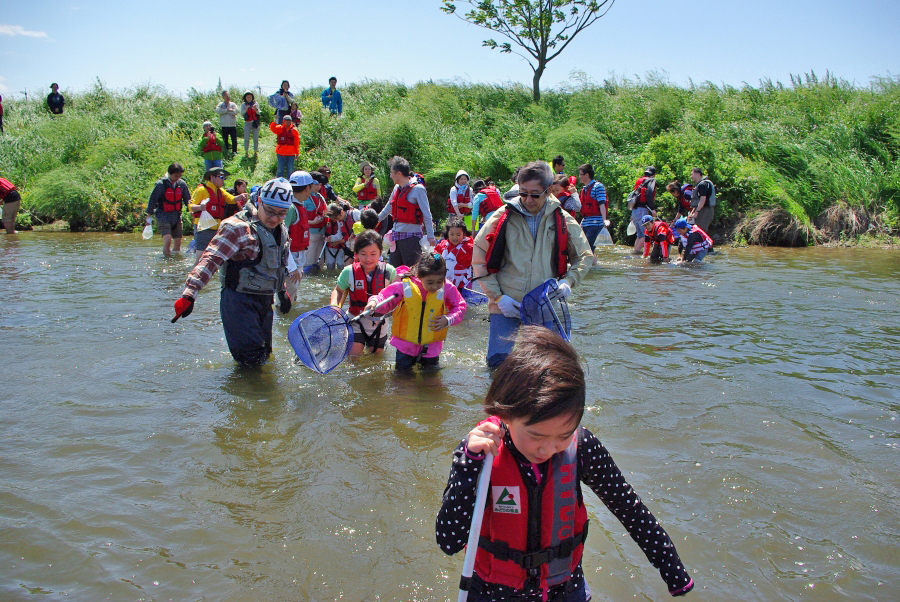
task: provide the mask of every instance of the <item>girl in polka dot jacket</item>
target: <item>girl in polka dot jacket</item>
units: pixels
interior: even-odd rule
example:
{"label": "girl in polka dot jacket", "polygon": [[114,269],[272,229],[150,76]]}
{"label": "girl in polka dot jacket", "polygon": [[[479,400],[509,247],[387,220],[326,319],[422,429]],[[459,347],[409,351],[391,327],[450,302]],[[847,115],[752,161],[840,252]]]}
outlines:
{"label": "girl in polka dot jacket", "polygon": [[687,594],[695,585],[682,564],[670,538],[624,478],[602,443],[580,423],[585,405],[585,378],[574,348],[545,327],[522,326],[513,351],[497,370],[483,405],[490,417],[476,426],[454,452],[451,472],[436,523],[436,541],[444,552],[452,555],[465,547],[474,508],[476,484],[487,452],[493,453],[492,470],[472,580],[468,587],[470,601],[519,600],[581,602],[592,599],[581,564],[587,529],[587,516],[580,483],[588,485],[625,527],[663,579],[673,597]]}

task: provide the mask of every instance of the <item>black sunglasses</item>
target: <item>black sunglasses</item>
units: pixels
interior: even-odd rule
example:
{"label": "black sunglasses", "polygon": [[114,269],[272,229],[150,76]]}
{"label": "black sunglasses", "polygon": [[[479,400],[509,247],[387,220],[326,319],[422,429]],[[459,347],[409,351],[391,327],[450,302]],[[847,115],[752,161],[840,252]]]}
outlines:
{"label": "black sunglasses", "polygon": [[519,192],[519,196],[523,198],[527,198],[529,197],[533,199],[537,199],[544,195],[549,189],[545,189],[543,192],[536,194]]}

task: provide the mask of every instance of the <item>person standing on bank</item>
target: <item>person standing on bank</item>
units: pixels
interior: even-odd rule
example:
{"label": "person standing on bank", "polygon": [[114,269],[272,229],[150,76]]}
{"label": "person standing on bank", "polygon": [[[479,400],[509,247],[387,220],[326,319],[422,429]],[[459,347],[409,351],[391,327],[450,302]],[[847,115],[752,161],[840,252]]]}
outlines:
{"label": "person standing on bank", "polygon": [[395,267],[417,265],[422,251],[420,240],[423,235],[423,225],[429,243],[432,247],[436,244],[433,221],[425,187],[418,183],[417,179],[413,176],[409,163],[404,157],[394,156],[389,162],[390,176],[395,185],[387,203],[378,216],[381,223],[390,215],[394,222],[392,234],[397,249],[390,252],[390,263]]}
{"label": "person standing on bank", "polygon": [[288,313],[291,303],[284,293],[286,275],[294,282],[299,281],[300,275],[289,251],[290,242],[287,230],[283,223],[290,207],[293,195],[290,183],[282,177],[267,181],[259,192],[258,209],[248,202],[242,211],[224,221],[201,258],[188,277],[182,295],[174,304],[175,314],[172,323],[191,313],[199,291],[207,284],[216,271],[225,265],[220,297],[220,311],[226,340],[231,354],[237,362],[248,365],[260,365],[266,362],[272,350],[273,301],[275,295],[279,295],[281,312]]}
{"label": "person standing on bank", "polygon": [[259,124],[260,109],[254,95],[251,91],[246,91],[243,96],[243,101],[240,110],[244,121],[243,130],[245,154],[249,156],[249,144],[251,133],[253,138],[254,157],[258,154]]}
{"label": "person standing on bank", "polygon": [[220,126],[220,130],[222,134],[224,147],[227,151],[229,148],[229,138],[231,138],[231,143],[230,147],[232,155],[237,153],[236,120],[238,113],[238,108],[236,104],[232,102],[228,91],[222,91],[222,95],[223,101],[216,106],[215,111],[219,116]]}
{"label": "person standing on bank", "polygon": [[336,76],[329,78],[329,88],[324,89],[321,95],[321,101],[324,108],[330,111],[331,116],[332,115],[342,116],[342,100],[340,91],[336,90],[337,80]]}
{"label": "person standing on bank", "polygon": [[203,124],[203,134],[199,143],[199,149],[204,160],[205,170],[209,170],[217,167],[222,168],[222,147],[217,139],[212,123],[206,120]]}
{"label": "person standing on bank", "polygon": [[58,93],[58,84],[54,83],[50,85],[52,92],[47,97],[46,101],[49,111],[53,114],[63,114],[65,102],[65,100],[62,94]]}
{"label": "person standing on bank", "polygon": [[284,79],[278,91],[272,95],[268,97],[268,104],[275,109],[275,114],[276,118],[275,123],[279,125],[281,124],[284,116],[290,114],[290,106],[294,101],[294,97],[290,91],[290,85],[288,81]]}
{"label": "person standing on bank", "polygon": [[276,177],[288,177],[294,172],[294,162],[296,157],[299,153],[299,148],[300,140],[299,133],[294,126],[292,117],[288,114],[282,117],[281,125],[274,122],[269,124],[269,128],[276,136],[276,144],[277,166]]}
{"label": "person standing on bank", "polygon": [[182,208],[191,198],[190,190],[182,177],[185,168],[180,163],[172,163],[167,170],[168,177],[163,177],[157,181],[151,194],[146,211],[147,215],[146,222],[149,226],[152,222],[151,216],[155,215],[157,222],[157,227],[163,239],[163,255],[169,258],[174,240],[174,251],[179,253],[181,246],[183,229],[182,218]]}
{"label": "person standing on bank", "polygon": [[637,233],[633,251],[634,254],[643,254],[644,238],[642,235],[644,229],[643,222],[643,217],[649,215],[656,219],[657,215],[655,206],[656,184],[655,176],[656,170],[654,166],[648,166],[645,170],[643,176],[637,179],[633,189],[639,191],[638,197],[631,210],[631,220],[635,227]]}
{"label": "person standing on bank", "polygon": [[[571,287],[578,285],[593,265],[593,254],[583,231],[575,218],[562,210],[557,199],[548,194],[554,177],[548,164],[542,161],[529,163],[519,171],[517,181],[519,197],[497,209],[475,237],[472,263],[474,275],[489,298],[489,334],[487,360],[489,368],[499,366],[512,350],[514,337],[521,324],[520,303],[526,294],[550,278],[559,279],[559,289],[564,299],[571,294]],[[500,240],[506,242],[501,249],[494,243]]]}
{"label": "person standing on bank", "polygon": [[693,168],[691,174],[691,178],[695,185],[690,202],[691,208],[691,212],[687,218],[705,232],[708,232],[709,228],[714,216],[714,209],[716,202],[715,189],[712,183],[703,173],[701,169],[697,168]]}

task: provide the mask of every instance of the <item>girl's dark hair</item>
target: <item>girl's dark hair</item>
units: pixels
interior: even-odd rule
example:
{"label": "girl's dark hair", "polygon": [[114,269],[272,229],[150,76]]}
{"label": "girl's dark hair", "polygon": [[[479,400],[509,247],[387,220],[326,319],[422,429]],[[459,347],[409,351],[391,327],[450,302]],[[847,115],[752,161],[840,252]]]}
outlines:
{"label": "girl's dark hair", "polygon": [[315,182],[320,184],[324,186],[324,185],[328,183],[328,179],[319,171],[314,171],[309,174]]}
{"label": "girl's dark hair", "polygon": [[666,190],[671,194],[677,198],[681,198],[681,184],[678,180],[674,180],[666,185]]}
{"label": "girl's dark hair", "polygon": [[472,190],[476,193],[480,192],[483,188],[484,189],[488,184],[483,180],[480,179],[475,181],[472,185]]}
{"label": "girl's dark hair", "polygon": [[484,409],[487,414],[497,416],[504,420],[515,418],[526,420],[526,424],[530,425],[563,415],[570,414],[576,416],[579,424],[584,413],[586,393],[584,373],[574,347],[552,331],[542,326],[524,325],[519,328],[513,350],[495,372],[484,402]]}
{"label": "girl's dark hair", "polygon": [[463,231],[465,236],[469,236],[470,232],[466,226],[465,221],[458,216],[453,215],[449,218],[445,226],[444,231],[442,237],[447,240],[449,236],[449,232],[451,228],[461,228]]}
{"label": "girl's dark hair", "polygon": [[240,184],[244,184],[246,187],[248,183],[246,180],[242,179],[236,179],[233,184],[233,187],[236,189]]}
{"label": "girl's dark hair", "polygon": [[353,252],[357,253],[363,249],[371,245],[376,245],[381,251],[382,247],[382,236],[377,232],[371,229],[366,229],[357,236],[353,245]]}
{"label": "girl's dark hair", "polygon": [[360,216],[360,222],[364,228],[373,230],[377,227],[378,223],[378,214],[375,210],[370,208],[365,208],[367,209],[362,210]]}
{"label": "girl's dark hair", "polygon": [[446,277],[447,269],[445,261],[439,253],[433,252],[423,252],[418,262],[412,269],[410,273],[420,279],[427,276],[438,275]]}

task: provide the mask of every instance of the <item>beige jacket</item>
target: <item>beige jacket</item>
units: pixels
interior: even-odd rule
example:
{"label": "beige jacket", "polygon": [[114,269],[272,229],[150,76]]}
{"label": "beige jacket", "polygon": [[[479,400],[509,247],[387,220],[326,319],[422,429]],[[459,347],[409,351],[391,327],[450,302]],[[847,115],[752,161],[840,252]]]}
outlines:
{"label": "beige jacket", "polygon": [[[489,313],[502,313],[494,300],[505,294],[520,302],[528,292],[554,276],[552,265],[552,258],[556,226],[553,213],[560,202],[550,194],[546,202],[544,214],[538,227],[538,237],[534,239],[522,213],[518,200],[507,204],[495,211],[475,238],[472,264],[475,277],[484,276],[477,281],[490,299]],[[564,211],[569,237],[568,249],[571,264],[564,278],[574,290],[593,265],[593,254],[583,231],[577,221]],[[500,271],[495,274],[486,275],[486,254],[489,244],[486,238],[488,233],[493,232],[501,215],[510,210],[506,234],[507,246]]]}

